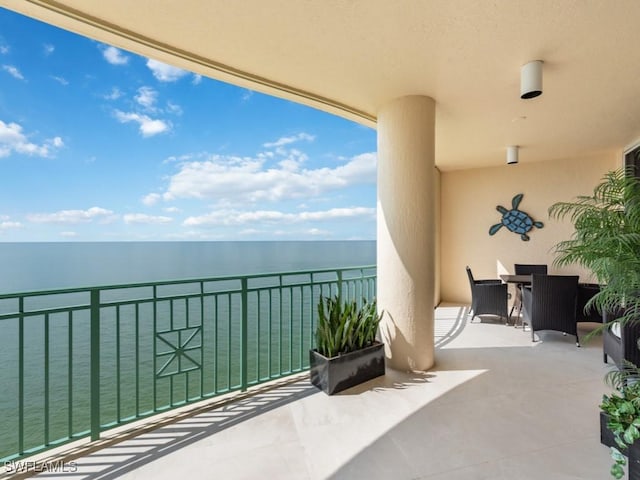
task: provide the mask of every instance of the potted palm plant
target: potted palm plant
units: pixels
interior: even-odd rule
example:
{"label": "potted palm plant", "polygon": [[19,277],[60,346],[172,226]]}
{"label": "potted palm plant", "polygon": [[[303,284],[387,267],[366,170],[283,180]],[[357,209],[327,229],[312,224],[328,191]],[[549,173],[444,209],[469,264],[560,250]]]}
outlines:
{"label": "potted palm plant", "polygon": [[560,219],[568,217],[574,225],[575,231],[571,239],[559,242],[555,247],[556,257],[553,264],[560,267],[575,264],[581,265],[592,272],[601,286],[599,293],[587,304],[587,308],[596,308],[601,312],[620,312],[619,322],[637,321],[640,317],[640,180],[627,170],[621,169],[607,173],[590,196],[579,196],[575,201],[554,203],[549,210],[550,217]]}
{"label": "potted palm plant", "polygon": [[625,369],[610,371],[605,378],[608,385],[614,389],[613,393],[604,395],[600,407],[601,442],[611,448],[611,455],[614,462],[611,468],[611,475],[618,480],[624,476],[624,468],[628,460],[630,480],[640,480],[640,419],[640,370],[632,364],[627,364]]}
{"label": "potted palm plant", "polygon": [[310,351],[310,377],[311,383],[330,395],[385,374],[384,345],[376,340],[377,331],[382,315],[377,313],[376,301],[368,302],[364,298],[360,307],[355,300],[344,303],[338,295],[332,298],[321,297],[318,306],[318,323],[316,333],[316,348]]}
{"label": "potted palm plant", "polygon": [[[640,181],[631,170],[621,169],[607,173],[590,196],[581,196],[571,202],[560,202],[550,206],[549,217],[561,219],[568,217],[574,225],[575,231],[571,239],[559,242],[555,247],[556,257],[554,264],[560,266],[579,264],[592,272],[600,285],[600,290],[586,305],[586,309],[595,308],[605,316],[623,325],[628,322],[638,322],[640,318]],[[604,396],[601,405],[601,442],[610,447],[614,463],[610,472],[615,479],[624,476],[625,455],[629,456],[629,479],[640,479],[640,450],[636,441],[640,436],[640,371],[635,365],[627,364],[620,369],[610,372],[606,378],[607,383],[614,388],[614,392]],[[605,323],[595,334],[610,326]]]}

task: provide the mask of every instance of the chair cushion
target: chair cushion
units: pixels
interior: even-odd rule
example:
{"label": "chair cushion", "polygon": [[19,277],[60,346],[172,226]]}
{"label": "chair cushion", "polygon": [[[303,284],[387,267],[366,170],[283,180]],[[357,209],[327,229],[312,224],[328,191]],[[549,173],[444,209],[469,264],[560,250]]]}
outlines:
{"label": "chair cushion", "polygon": [[617,322],[613,322],[609,328],[612,334],[616,336],[617,338],[621,338],[621,328],[620,323],[616,321]]}

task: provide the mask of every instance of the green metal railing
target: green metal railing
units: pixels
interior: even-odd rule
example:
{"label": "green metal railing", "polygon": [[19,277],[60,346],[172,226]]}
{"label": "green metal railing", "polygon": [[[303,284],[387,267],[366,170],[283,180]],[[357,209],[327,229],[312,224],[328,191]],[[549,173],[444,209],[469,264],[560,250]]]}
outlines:
{"label": "green metal railing", "polygon": [[183,280],[20,293],[0,296],[0,461],[15,460],[84,437],[98,440],[102,431],[187,404],[303,371],[308,368],[308,349],[313,348],[319,296],[340,294],[344,299],[373,300],[376,290],[376,266],[350,268]]}

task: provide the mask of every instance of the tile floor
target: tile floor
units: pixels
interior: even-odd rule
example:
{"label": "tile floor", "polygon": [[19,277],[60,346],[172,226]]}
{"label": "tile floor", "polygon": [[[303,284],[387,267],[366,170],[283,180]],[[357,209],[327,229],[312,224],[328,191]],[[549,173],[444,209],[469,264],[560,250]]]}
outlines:
{"label": "tile floor", "polygon": [[437,365],[427,373],[403,373],[387,369],[387,375],[331,397],[310,386],[305,375],[274,389],[260,389],[256,394],[108,446],[74,460],[73,472],[40,473],[39,477],[60,479],[175,479],[343,479],[522,480],[607,479],[610,465],[608,449],[599,443],[598,404],[606,388],[602,379],[608,368],[603,363],[599,337],[577,349],[573,337],[542,331],[538,342],[532,343],[528,331],[488,321],[469,323],[464,307],[438,307],[436,325]]}

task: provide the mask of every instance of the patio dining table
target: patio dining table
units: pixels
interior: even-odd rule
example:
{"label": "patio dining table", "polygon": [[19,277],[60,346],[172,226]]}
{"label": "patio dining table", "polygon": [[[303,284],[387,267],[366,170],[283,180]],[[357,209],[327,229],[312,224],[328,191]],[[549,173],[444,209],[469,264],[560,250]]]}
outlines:
{"label": "patio dining table", "polygon": [[[532,281],[532,275],[517,275],[503,274],[499,276],[503,282],[516,284],[516,288],[521,288],[527,285],[531,285]],[[519,296],[519,302],[513,304],[511,309],[509,313],[510,318],[514,310],[517,306],[518,312],[518,318],[520,318],[522,307],[522,298],[523,297]],[[514,326],[517,326],[517,321],[518,320],[514,321]]]}
{"label": "patio dining table", "polygon": [[513,283],[521,285],[526,285],[531,284],[532,280],[532,275],[528,274],[529,275],[517,275],[503,274],[499,277],[506,283]]}
{"label": "patio dining table", "polygon": [[[579,283],[577,295],[576,316],[578,322],[592,322],[601,323],[605,322],[602,314],[594,307],[589,311],[585,313],[585,306],[590,299],[600,290],[600,285],[591,283]],[[517,288],[521,289],[532,284],[532,275],[521,275],[501,274],[500,277],[503,282],[508,283],[515,284]],[[520,295],[518,301],[513,304],[509,314],[510,318],[514,309],[518,308],[518,319],[522,310],[522,298]],[[516,319],[514,326],[518,323]]]}

